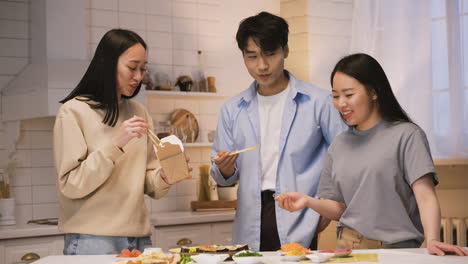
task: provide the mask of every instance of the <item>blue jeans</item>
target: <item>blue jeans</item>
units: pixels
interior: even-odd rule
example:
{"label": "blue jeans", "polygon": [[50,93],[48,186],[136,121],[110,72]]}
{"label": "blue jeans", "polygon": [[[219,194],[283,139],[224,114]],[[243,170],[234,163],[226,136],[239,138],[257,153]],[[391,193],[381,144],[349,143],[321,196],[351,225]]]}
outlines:
{"label": "blue jeans", "polygon": [[64,246],[63,255],[96,255],[115,254],[119,254],[122,249],[128,249],[130,250],[137,249],[143,252],[145,248],[151,247],[152,245],[150,237],[123,237],[103,236],[99,236],[83,234],[75,234],[65,234],[64,241]]}

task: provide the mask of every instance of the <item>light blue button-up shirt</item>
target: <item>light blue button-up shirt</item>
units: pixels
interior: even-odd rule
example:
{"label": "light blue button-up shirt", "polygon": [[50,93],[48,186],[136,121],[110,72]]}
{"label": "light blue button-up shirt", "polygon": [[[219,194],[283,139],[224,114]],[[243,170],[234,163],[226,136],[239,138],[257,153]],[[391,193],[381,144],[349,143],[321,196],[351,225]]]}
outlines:
{"label": "light blue button-up shirt", "polygon": [[[276,181],[276,194],[290,191],[301,192],[315,197],[322,168],[323,159],[333,138],[347,128],[343,122],[337,110],[333,107],[331,93],[299,80],[289,73],[289,91],[284,108],[282,119],[282,127],[280,132],[279,159]],[[260,150],[256,149],[240,154],[236,162],[236,170],[233,176],[225,179],[214,162],[212,162],[211,174],[217,183],[224,186],[233,184],[239,179],[238,197],[238,206],[233,228],[233,244],[247,244],[254,250],[259,250],[260,244],[261,196],[262,179]],[[253,82],[249,88],[227,101],[222,108],[219,119],[212,151],[212,156],[216,156],[217,152],[222,149],[232,151],[254,146],[260,145],[260,127],[256,86],[257,82]],[[311,209],[304,209],[292,213],[282,209],[276,204],[276,214],[278,231],[281,244],[297,242],[306,247],[310,245],[320,216]]]}

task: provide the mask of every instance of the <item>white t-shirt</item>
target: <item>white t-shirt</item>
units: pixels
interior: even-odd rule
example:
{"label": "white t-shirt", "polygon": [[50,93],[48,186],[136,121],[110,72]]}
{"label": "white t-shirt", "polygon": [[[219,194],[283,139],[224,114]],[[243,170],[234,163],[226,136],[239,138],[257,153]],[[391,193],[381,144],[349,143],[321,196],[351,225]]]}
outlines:
{"label": "white t-shirt", "polygon": [[258,99],[259,115],[261,139],[261,146],[260,151],[261,155],[262,177],[262,191],[267,190],[275,190],[278,164],[279,158],[280,135],[282,124],[283,111],[289,89],[289,84],[284,90],[277,94],[270,96],[263,96],[257,93]]}

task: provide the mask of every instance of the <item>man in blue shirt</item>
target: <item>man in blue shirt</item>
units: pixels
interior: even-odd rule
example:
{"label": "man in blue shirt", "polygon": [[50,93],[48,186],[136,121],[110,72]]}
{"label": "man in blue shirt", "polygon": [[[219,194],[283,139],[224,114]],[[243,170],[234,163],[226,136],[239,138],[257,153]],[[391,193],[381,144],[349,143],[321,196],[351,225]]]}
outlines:
{"label": "man in blue shirt", "polygon": [[[279,249],[283,243],[299,242],[305,247],[316,248],[316,242],[312,243],[319,222],[320,216],[312,210],[303,210],[292,214],[279,208],[274,201],[273,196],[287,191],[296,191],[315,196],[322,167],[322,161],[333,138],[347,128],[333,106],[330,92],[296,79],[293,75],[284,69],[284,61],[289,54],[288,39],[288,25],[284,19],[266,12],[242,20],[236,36],[238,46],[242,52],[245,64],[249,73],[255,80],[248,89],[235,96],[226,102],[221,111],[212,152],[213,156],[218,156],[212,162],[211,174],[219,185],[231,185],[239,180],[238,199],[238,206],[233,229],[233,244],[248,244],[253,250],[270,251]],[[231,153],[234,151],[260,145],[260,148],[239,154]],[[323,220],[325,228],[329,221]]]}

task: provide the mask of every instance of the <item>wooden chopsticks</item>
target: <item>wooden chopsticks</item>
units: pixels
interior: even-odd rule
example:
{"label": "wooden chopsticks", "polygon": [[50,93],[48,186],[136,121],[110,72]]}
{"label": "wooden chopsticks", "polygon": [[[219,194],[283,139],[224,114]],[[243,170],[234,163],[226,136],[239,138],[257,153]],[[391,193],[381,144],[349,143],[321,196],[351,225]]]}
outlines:
{"label": "wooden chopsticks", "polygon": [[[234,151],[228,154],[230,156],[238,154],[244,152],[248,151],[253,150],[260,147],[259,145],[256,146],[247,148],[239,150]],[[220,157],[218,155],[214,157],[212,157],[212,160],[215,160]]]}
{"label": "wooden chopsticks", "polygon": [[157,136],[151,129],[147,129],[148,133],[148,137],[152,140],[153,144],[158,147],[162,147],[163,145],[161,141]]}

